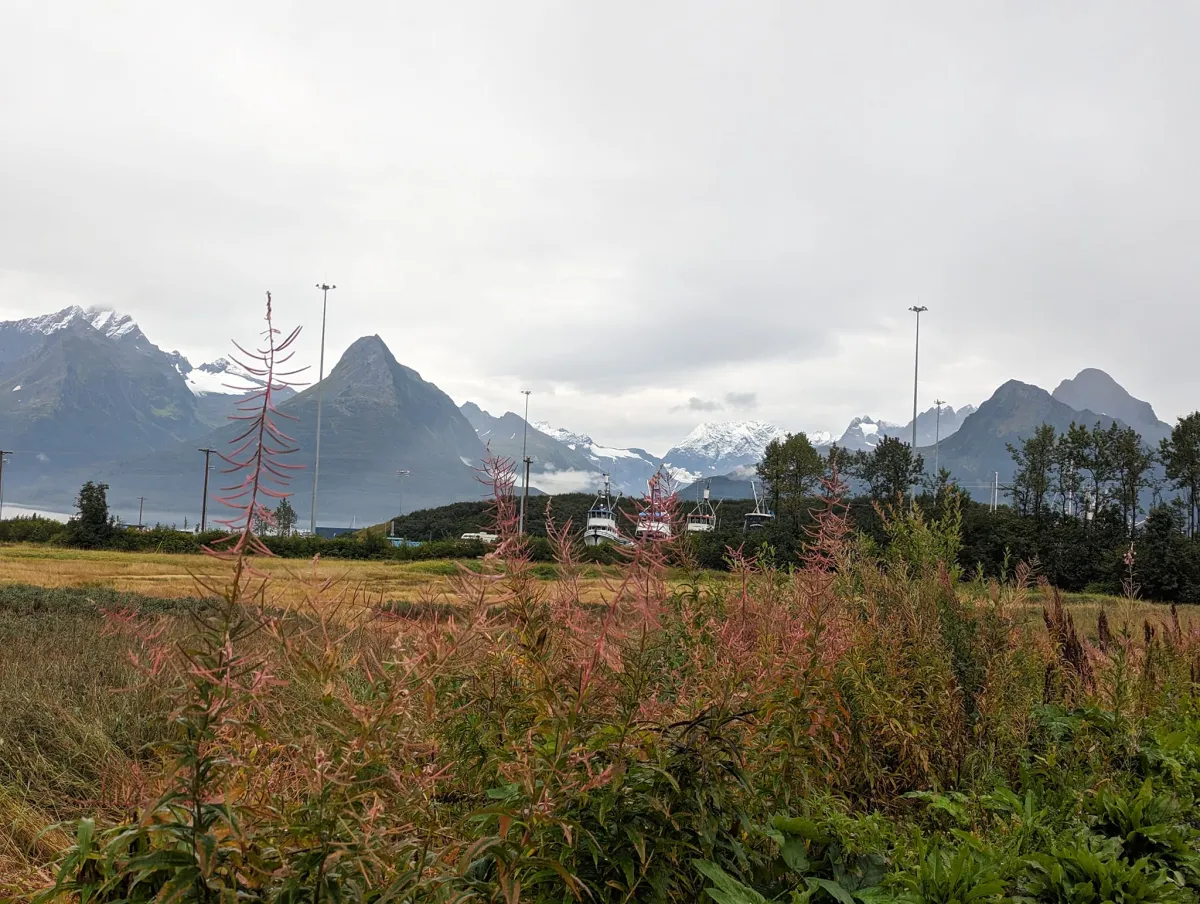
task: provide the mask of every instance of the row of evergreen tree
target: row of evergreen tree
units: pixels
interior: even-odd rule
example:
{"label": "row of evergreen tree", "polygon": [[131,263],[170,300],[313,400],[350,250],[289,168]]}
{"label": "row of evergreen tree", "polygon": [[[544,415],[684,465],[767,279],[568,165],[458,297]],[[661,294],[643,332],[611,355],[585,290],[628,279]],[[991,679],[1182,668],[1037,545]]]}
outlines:
{"label": "row of evergreen tree", "polygon": [[946,469],[927,474],[923,457],[901,440],[885,436],[873,450],[852,452],[834,447],[822,455],[803,434],[790,434],[769,444],[756,471],[777,514],[775,525],[763,537],[782,560],[795,555],[803,544],[813,500],[822,479],[835,469],[852,487],[851,512],[857,527],[872,539],[884,540],[878,509],[910,496],[933,518],[942,515],[951,497],[962,518],[963,566],[1001,576],[1018,561],[1030,562],[1060,588],[1119,592],[1132,576],[1145,597],[1200,603],[1200,455],[1200,412],[1181,417],[1168,435],[1154,448],[1132,427],[1073,424],[1063,433],[1045,424],[1026,439],[1007,447],[1014,463],[1012,481],[1001,487],[1005,503],[994,512],[958,490]]}

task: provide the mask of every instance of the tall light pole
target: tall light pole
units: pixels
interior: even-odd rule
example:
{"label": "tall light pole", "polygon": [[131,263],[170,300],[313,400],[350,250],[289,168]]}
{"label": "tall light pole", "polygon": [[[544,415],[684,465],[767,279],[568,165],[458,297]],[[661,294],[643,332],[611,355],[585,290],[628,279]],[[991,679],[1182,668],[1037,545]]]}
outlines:
{"label": "tall light pole", "polygon": [[399,516],[403,516],[403,479],[411,475],[411,471],[407,469],[397,469],[396,474],[399,481],[400,490],[398,494]]}
{"label": "tall light pole", "polygon": [[139,531],[143,526],[143,513],[145,496],[139,496],[139,514],[138,525]]}
{"label": "tall light pole", "polygon": [[[919,331],[920,313],[927,311],[927,306],[914,305],[908,309],[916,314],[916,325],[914,361],[914,390],[912,432],[912,445],[911,452],[915,463],[917,430],[917,422],[919,359]],[[914,506],[916,495],[916,486],[913,485],[911,493]]]}
{"label": "tall light pole", "polygon": [[940,433],[940,412],[941,406],[946,403],[942,400],[938,399],[934,401],[937,408],[937,412],[935,424],[935,458],[934,479],[936,480],[940,472],[939,461]]}
{"label": "tall light pole", "polygon": [[315,286],[323,292],[321,340],[319,362],[319,377],[317,385],[317,409],[315,451],[314,474],[310,522],[310,534],[316,536],[318,477],[319,479],[319,464],[323,394],[323,366],[326,326],[327,299],[328,291],[336,289],[336,285],[322,283]]}
{"label": "tall light pole", "polygon": [[197,450],[205,454],[204,478],[203,485],[202,510],[201,526],[200,529],[201,533],[205,532],[206,528],[207,501],[208,489],[208,479],[210,468],[209,460],[211,455],[216,451],[209,448],[204,448]]}
{"label": "tall light pole", "polygon": [[915,352],[914,357],[914,389],[912,435],[912,447],[915,455],[917,431],[918,380],[919,370],[919,332],[920,314],[928,310],[926,306],[913,306],[908,309],[916,314]]}
{"label": "tall light pole", "polygon": [[527,441],[528,423],[529,401],[531,390],[521,390],[526,397],[523,433],[522,460],[525,466],[524,471],[523,492],[519,512],[519,525],[518,534],[523,536],[524,530],[525,513],[529,479],[529,459],[527,455]]}

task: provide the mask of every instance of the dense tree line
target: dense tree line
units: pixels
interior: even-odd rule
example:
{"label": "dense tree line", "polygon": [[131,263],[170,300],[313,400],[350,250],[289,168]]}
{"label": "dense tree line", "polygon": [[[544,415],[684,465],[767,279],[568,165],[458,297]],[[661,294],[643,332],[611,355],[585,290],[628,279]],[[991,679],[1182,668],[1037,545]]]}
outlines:
{"label": "dense tree line", "polygon": [[[898,438],[885,437],[872,450],[852,452],[834,447],[822,455],[803,434],[792,434],[770,443],[756,471],[762,499],[775,516],[767,527],[746,533],[743,518],[756,504],[751,500],[726,500],[718,505],[716,530],[686,537],[692,559],[705,568],[724,568],[730,548],[747,547],[784,565],[798,561],[804,550],[825,483],[835,470],[850,488],[846,503],[852,523],[870,544],[889,542],[882,520],[889,506],[914,505],[930,518],[956,517],[962,536],[960,564],[970,571],[997,578],[1011,575],[1017,563],[1025,562],[1062,589],[1119,592],[1130,583],[1146,598],[1200,603],[1200,412],[1181,418],[1157,448],[1150,448],[1131,427],[1073,424],[1063,433],[1046,424],[1010,449],[1015,475],[1005,490],[1009,503],[992,511],[957,489],[947,471],[926,475],[923,458]],[[310,537],[270,536],[267,544],[280,555],[402,559],[479,556],[486,550],[482,544],[458,539],[464,534],[490,529],[490,504],[483,501],[458,503],[396,517],[385,527],[331,540]],[[22,540],[94,548],[195,552],[220,534],[199,535],[162,528],[146,532],[120,528],[108,514],[104,485],[88,483],[80,490],[76,516],[66,525],[34,519],[0,522],[0,541]],[[547,520],[582,531],[593,493],[529,497],[526,521],[535,560],[550,559]],[[289,506],[261,525],[268,532],[289,532],[295,517]],[[636,520],[638,500],[620,497],[615,504],[629,534]],[[680,521],[699,501],[699,488],[685,488],[676,501]],[[611,561],[615,550],[587,550],[584,561]],[[392,532],[423,545],[395,548],[384,537]]]}

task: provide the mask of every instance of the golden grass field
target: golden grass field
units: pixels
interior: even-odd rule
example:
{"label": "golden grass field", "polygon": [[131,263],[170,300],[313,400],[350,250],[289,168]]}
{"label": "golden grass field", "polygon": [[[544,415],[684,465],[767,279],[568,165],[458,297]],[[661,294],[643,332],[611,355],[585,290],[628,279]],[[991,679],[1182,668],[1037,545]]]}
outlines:
{"label": "golden grass field", "polygon": [[[46,587],[99,587],[167,599],[209,595],[197,582],[202,579],[220,586],[230,573],[228,563],[203,555],[66,549],[32,544],[0,545],[0,584],[24,584]],[[435,600],[450,603],[456,602],[452,578],[466,563],[443,560],[408,562],[384,561],[355,561],[324,559],[316,566],[321,580],[332,580],[363,605],[376,605],[384,601]],[[271,604],[286,606],[302,602],[314,573],[311,559],[253,558],[254,567],[272,576]],[[589,568],[583,584],[584,601],[596,601],[603,595],[602,568]]]}
{"label": "golden grass field", "polygon": [[[209,556],[67,549],[30,544],[0,545],[0,582],[48,587],[101,587],[165,599],[207,595],[197,585],[197,578],[220,582],[228,573],[228,565]],[[456,602],[452,579],[460,564],[447,560],[408,562],[382,561],[349,561],[329,559],[319,562],[319,577],[340,583],[361,605],[377,605],[384,601],[434,600],[449,603]],[[1111,624],[1139,626],[1147,619],[1153,624],[1170,617],[1168,605],[1095,594],[1067,594],[1068,604],[1082,633],[1094,637],[1099,611],[1106,610]],[[278,580],[273,581],[272,602],[283,606],[298,604],[305,596],[306,578],[312,578],[313,566],[309,560],[256,558],[253,564]],[[583,585],[585,598],[597,602],[604,594],[603,569],[590,569]],[[1036,591],[1030,594],[1027,618],[1039,622],[1043,597]],[[1193,617],[1189,606],[1180,609],[1181,621],[1200,623],[1200,613]]]}

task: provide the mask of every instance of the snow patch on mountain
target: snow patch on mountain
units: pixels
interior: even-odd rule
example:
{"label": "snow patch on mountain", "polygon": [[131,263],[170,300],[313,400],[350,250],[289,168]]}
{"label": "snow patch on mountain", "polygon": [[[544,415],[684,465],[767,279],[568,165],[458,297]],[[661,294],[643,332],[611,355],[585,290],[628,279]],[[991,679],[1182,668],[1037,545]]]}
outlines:
{"label": "snow patch on mountain", "polygon": [[853,419],[837,442],[839,447],[853,451],[869,451],[875,448],[885,437],[890,435],[894,436],[904,429],[904,425],[874,419],[868,416],[862,416]]}
{"label": "snow patch on mountain", "polygon": [[245,395],[263,382],[246,373],[243,368],[223,357],[211,362],[192,367],[187,359],[174,352],[175,368],[185,380],[189,390],[196,396],[203,396],[211,394],[230,395]]}
{"label": "snow patch on mountain", "polygon": [[570,431],[566,429],[554,426],[545,421],[531,422],[533,428],[574,449],[578,446],[590,447],[596,444],[589,435]]}
{"label": "snow patch on mountain", "polygon": [[831,445],[837,437],[831,431],[807,431],[806,435],[811,445],[815,447]]}

